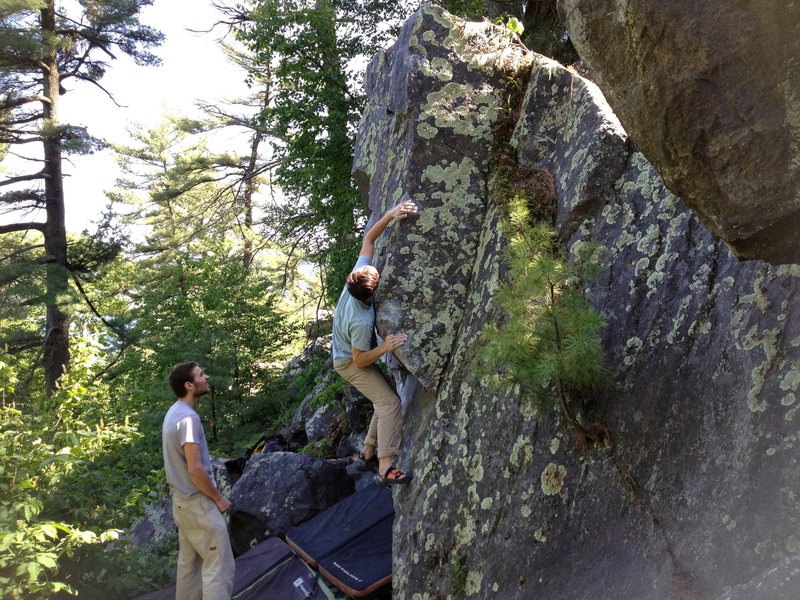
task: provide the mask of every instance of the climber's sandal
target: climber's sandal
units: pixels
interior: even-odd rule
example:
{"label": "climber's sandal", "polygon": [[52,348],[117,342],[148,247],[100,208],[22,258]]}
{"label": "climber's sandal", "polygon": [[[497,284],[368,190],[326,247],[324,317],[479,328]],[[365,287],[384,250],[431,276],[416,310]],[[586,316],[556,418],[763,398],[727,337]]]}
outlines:
{"label": "climber's sandal", "polygon": [[378,475],[379,469],[379,462],[377,456],[373,454],[369,459],[364,458],[362,453],[354,462],[354,463],[359,471],[366,472],[372,472]]}
{"label": "climber's sandal", "polygon": [[379,484],[384,486],[391,485],[400,485],[407,484],[412,480],[412,475],[403,473],[400,469],[392,466],[388,468],[383,477],[379,479]]}

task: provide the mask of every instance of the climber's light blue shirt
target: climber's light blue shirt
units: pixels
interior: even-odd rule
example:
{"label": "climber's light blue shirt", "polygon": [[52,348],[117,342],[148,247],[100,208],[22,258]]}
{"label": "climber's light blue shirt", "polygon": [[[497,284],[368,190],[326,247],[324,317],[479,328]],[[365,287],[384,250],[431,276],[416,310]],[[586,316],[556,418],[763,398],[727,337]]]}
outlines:
{"label": "climber's light blue shirt", "polygon": [[[334,315],[332,338],[332,352],[334,365],[341,365],[353,359],[352,347],[365,351],[371,351],[375,318],[373,307],[365,304],[352,296],[345,287],[339,298]],[[358,260],[352,271],[371,264],[371,256],[359,256]]]}

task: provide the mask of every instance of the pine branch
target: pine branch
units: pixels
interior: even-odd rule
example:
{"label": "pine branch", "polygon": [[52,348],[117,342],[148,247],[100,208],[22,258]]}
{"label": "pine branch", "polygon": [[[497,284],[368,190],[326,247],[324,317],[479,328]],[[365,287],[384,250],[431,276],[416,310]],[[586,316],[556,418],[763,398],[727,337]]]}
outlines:
{"label": "pine branch", "polygon": [[97,81],[78,73],[73,76],[76,78],[90,83],[94,85],[104,92],[117,107],[122,108],[126,108],[129,106],[119,104],[111,93]]}
{"label": "pine branch", "polygon": [[47,227],[46,223],[36,222],[30,222],[28,223],[19,223],[4,225],[0,225],[0,234],[9,233],[19,231],[25,231],[33,229],[44,233]]}
{"label": "pine branch", "polygon": [[34,95],[21,98],[11,99],[7,99],[0,103],[0,110],[6,110],[27,104],[33,102],[42,102],[50,104],[50,99],[45,96],[39,95]]}

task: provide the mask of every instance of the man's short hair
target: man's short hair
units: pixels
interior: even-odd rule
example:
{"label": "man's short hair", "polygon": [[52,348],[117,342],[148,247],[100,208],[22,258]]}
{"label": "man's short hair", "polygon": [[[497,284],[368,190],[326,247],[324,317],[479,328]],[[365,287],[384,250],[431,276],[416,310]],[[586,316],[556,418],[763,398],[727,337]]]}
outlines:
{"label": "man's short hair", "polygon": [[355,298],[365,303],[373,296],[378,284],[379,277],[377,270],[373,267],[365,266],[353,271],[347,276],[346,285],[348,292]]}
{"label": "man's short hair", "polygon": [[168,378],[169,384],[177,398],[183,398],[187,393],[185,385],[187,383],[194,382],[193,372],[195,368],[200,365],[196,362],[186,362],[176,366],[172,371]]}

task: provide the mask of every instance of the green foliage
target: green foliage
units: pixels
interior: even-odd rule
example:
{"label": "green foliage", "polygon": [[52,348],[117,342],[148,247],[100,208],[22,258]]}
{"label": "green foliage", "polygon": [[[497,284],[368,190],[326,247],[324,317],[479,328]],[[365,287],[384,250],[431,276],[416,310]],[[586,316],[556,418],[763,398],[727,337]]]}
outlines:
{"label": "green foliage", "polygon": [[[118,422],[102,419],[109,409],[107,390],[96,386],[90,390],[84,383],[89,375],[87,368],[91,353],[77,345],[75,369],[61,379],[58,390],[50,397],[41,394],[23,410],[8,401],[0,403],[0,598],[9,599],[50,596],[59,592],[76,593],[81,587],[83,574],[74,572],[70,567],[79,557],[96,551],[118,537],[120,524],[127,522],[131,504],[136,502],[129,482],[107,456],[120,453],[139,434],[124,421]],[[1,369],[6,392],[13,379],[14,359],[7,354],[0,354]]]}
{"label": "green foliage", "polygon": [[336,451],[334,440],[327,438],[325,438],[311,443],[300,449],[300,453],[322,459],[336,458],[335,450]]}
{"label": "green foliage", "polygon": [[449,571],[448,576],[453,596],[458,598],[465,597],[466,593],[466,587],[468,570],[467,565],[467,556],[460,552],[449,565]]}
{"label": "green foliage", "polygon": [[507,28],[521,36],[524,31],[524,26],[520,20],[513,16],[508,18],[508,20],[506,24]]}
{"label": "green foliage", "polygon": [[488,15],[486,0],[444,0],[439,4],[452,14],[468,20],[479,20],[483,17]]}
{"label": "green foliage", "polygon": [[260,0],[238,30],[238,37],[254,54],[253,70],[260,73],[268,66],[274,80],[275,95],[260,116],[264,129],[277,140],[274,180],[289,201],[276,208],[269,218],[287,242],[297,243],[324,268],[328,302],[335,305],[343,280],[355,261],[360,241],[359,233],[364,223],[362,203],[350,177],[356,126],[365,104],[365,96],[362,90],[363,60],[370,57],[392,37],[401,18],[401,3],[391,0]]}
{"label": "green foliage", "polygon": [[[162,42],[163,36],[157,31],[138,22],[139,11],[154,0],[118,0],[59,3],[54,1],[6,0],[0,6],[0,138],[2,156],[13,153],[29,171],[15,174],[5,184],[37,182],[28,189],[2,195],[3,213],[18,221],[2,233],[30,230],[43,231],[46,250],[42,268],[29,267],[28,274],[37,273],[44,281],[45,293],[27,299],[35,317],[44,311],[46,324],[40,329],[42,353],[32,360],[31,374],[39,362],[44,363],[48,393],[54,392],[56,381],[70,365],[69,330],[73,312],[65,221],[62,157],[67,154],[87,154],[103,147],[103,143],[89,135],[85,128],[57,121],[59,99],[69,88],[65,85],[70,79],[98,84],[108,69],[109,60],[125,54],[139,64],[157,64],[160,60],[149,50]],[[14,331],[10,338],[23,350],[34,347],[29,328],[25,332]],[[32,222],[29,218],[31,209],[43,209]],[[16,277],[17,264],[12,264],[12,277]],[[0,273],[7,267],[0,260]]]}
{"label": "green foliage", "polygon": [[530,222],[528,205],[532,202],[525,193],[518,193],[512,199],[508,208],[509,212],[503,226],[508,238],[509,283],[500,289],[497,299],[507,316],[500,326],[487,326],[482,338],[486,345],[483,352],[484,366],[479,374],[506,385],[518,384],[537,406],[542,407],[544,399],[550,398],[554,387],[566,418],[577,427],[568,398],[571,392],[581,394],[600,388],[608,381],[609,373],[604,365],[600,333],[605,324],[601,315],[591,308],[582,290],[582,284],[593,276],[602,261],[602,251],[590,244],[585,244],[571,263],[558,254],[551,225],[541,222]]}

